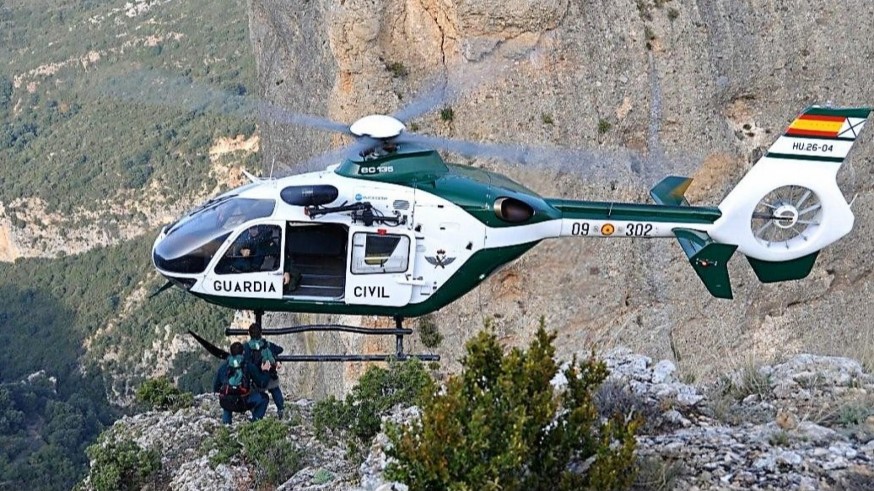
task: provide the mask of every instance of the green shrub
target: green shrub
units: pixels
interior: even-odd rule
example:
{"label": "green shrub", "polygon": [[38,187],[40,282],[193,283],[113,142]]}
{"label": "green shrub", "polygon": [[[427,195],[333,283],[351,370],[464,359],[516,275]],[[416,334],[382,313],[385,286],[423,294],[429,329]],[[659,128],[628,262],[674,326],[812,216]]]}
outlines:
{"label": "green shrub", "polygon": [[419,332],[422,343],[425,347],[432,348],[439,346],[443,339],[442,335],[439,331],[436,321],[433,315],[429,314],[420,318],[419,323]]}
{"label": "green shrub", "polygon": [[318,485],[325,484],[332,481],[334,479],[334,475],[329,471],[323,468],[317,470],[314,474],[312,480],[312,484]]}
{"label": "green shrub", "polygon": [[419,404],[424,389],[431,389],[433,382],[420,361],[413,359],[403,362],[390,362],[387,370],[373,365],[368,368],[357,384],[345,399],[341,400],[331,397],[316,404],[313,414],[316,433],[319,437],[324,438],[328,429],[345,431],[361,443],[369,441],[379,432],[381,423],[381,417],[398,404],[408,406]]}
{"label": "green shrub", "polygon": [[208,454],[215,450],[215,452],[210,456],[209,461],[213,468],[222,464],[229,464],[233,458],[239,455],[242,448],[241,444],[231,432],[228,426],[222,426],[217,430],[215,434],[204,443],[204,448]]}
{"label": "green shrub", "polygon": [[193,406],[194,399],[191,393],[181,391],[165,376],[155,378],[146,380],[137,390],[136,395],[136,401],[151,410],[176,410]]}
{"label": "green shrub", "polygon": [[450,107],[444,107],[440,112],[440,116],[441,120],[445,122],[449,122],[453,121],[454,117],[454,110]]}
{"label": "green shrub", "polygon": [[403,63],[399,62],[394,62],[387,64],[387,68],[392,74],[393,78],[401,78],[405,77],[409,74],[409,70],[407,68]]}
{"label": "green shrub", "polygon": [[842,405],[839,410],[838,421],[841,426],[848,428],[864,424],[869,416],[874,415],[874,410],[871,405],[871,401],[854,401]]}
{"label": "green shrub", "polygon": [[[517,348],[505,355],[495,335],[482,332],[467,343],[462,374],[450,378],[443,390],[428,393],[422,405],[422,418],[408,427],[394,428],[389,434],[394,446],[387,452],[396,460],[387,470],[388,477],[405,483],[417,490],[457,489],[544,490],[564,489],[613,489],[627,487],[634,481],[634,433],[640,422],[636,419],[627,420],[619,415],[607,420],[600,419],[593,394],[607,375],[606,365],[591,358],[578,364],[576,359],[563,371],[568,382],[564,388],[556,389],[550,383],[559,372],[553,344],[556,334],[547,334],[542,323],[527,352]],[[571,470],[585,466],[593,458],[585,473]]]}
{"label": "green shrub", "polygon": [[764,374],[760,371],[758,366],[751,364],[746,364],[736,376],[732,377],[722,377],[717,383],[717,387],[720,388],[723,394],[730,396],[740,401],[751,395],[757,395],[763,399],[768,399],[771,389],[771,380],[769,376]]}
{"label": "green shrub", "polygon": [[161,461],[159,453],[155,450],[145,450],[132,440],[106,441],[104,436],[100,441],[88,447],[86,452],[92,463],[90,476],[93,487],[98,491],[135,490],[140,489],[161,470]]}
{"label": "green shrub", "polygon": [[266,418],[244,426],[240,430],[238,436],[242,449],[243,459],[255,467],[255,481],[256,487],[263,485],[277,485],[284,482],[302,468],[301,461],[302,454],[288,438],[288,427],[280,421],[272,418]]}
{"label": "green shrub", "polygon": [[653,491],[667,491],[677,489],[676,480],[684,473],[684,467],[681,461],[666,460],[657,455],[645,457],[638,462],[638,470],[636,480],[634,485],[634,489]]}
{"label": "green shrub", "polygon": [[216,451],[210,457],[210,464],[214,467],[221,464],[228,464],[235,458],[240,458],[253,469],[256,488],[275,486],[284,482],[302,468],[302,454],[288,438],[288,426],[276,419],[268,418],[240,426],[238,431],[233,431],[225,425],[203,444],[208,452]]}
{"label": "green shrub", "polygon": [[785,447],[789,446],[790,441],[790,437],[788,433],[784,430],[780,430],[771,434],[768,439],[769,444],[773,446]]}
{"label": "green shrub", "polygon": [[600,134],[604,134],[608,132],[611,128],[612,126],[610,122],[604,119],[600,119],[598,123],[598,133]]}

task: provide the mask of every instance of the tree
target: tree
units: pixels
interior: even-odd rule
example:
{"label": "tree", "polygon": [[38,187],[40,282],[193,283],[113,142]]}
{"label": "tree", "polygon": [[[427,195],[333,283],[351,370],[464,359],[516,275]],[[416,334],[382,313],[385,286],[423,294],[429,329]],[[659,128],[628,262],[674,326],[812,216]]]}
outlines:
{"label": "tree", "polygon": [[576,359],[563,371],[568,385],[557,389],[552,384],[559,370],[553,345],[555,334],[547,334],[542,323],[527,351],[515,348],[505,355],[494,334],[483,332],[467,343],[462,373],[449,379],[444,389],[432,392],[423,402],[421,418],[410,425],[390,431],[393,446],[388,453],[397,460],[388,469],[389,477],[406,483],[413,489],[429,490],[450,489],[552,490],[557,489],[615,489],[629,486],[633,480],[634,433],[639,424],[638,420],[627,420],[620,415],[606,422],[601,422],[594,401],[594,393],[608,373],[604,364],[592,358],[578,364]]}
{"label": "tree", "polygon": [[13,91],[13,83],[8,77],[4,75],[0,75],[0,114],[5,110],[9,109]]}

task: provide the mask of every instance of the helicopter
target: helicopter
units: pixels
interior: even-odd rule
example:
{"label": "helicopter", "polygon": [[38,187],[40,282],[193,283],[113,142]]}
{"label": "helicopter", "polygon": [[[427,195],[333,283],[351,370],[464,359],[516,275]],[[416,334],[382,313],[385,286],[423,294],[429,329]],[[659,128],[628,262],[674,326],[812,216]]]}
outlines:
{"label": "helicopter", "polygon": [[[855,218],[836,181],[837,171],[849,153],[872,108],[843,108],[810,106],[798,116],[717,206],[691,206],[684,194],[692,179],[669,175],[650,189],[654,203],[601,202],[544,197],[503,175],[479,168],[446,162],[430,144],[436,139],[409,132],[401,120],[387,115],[366,115],[347,128],[356,140],[341,161],[319,171],[278,178],[259,178],[247,173],[251,182],[207,201],[161,231],[151,251],[155,269],[173,284],[208,302],[233,309],[254,311],[258,323],[266,311],[388,316],[395,319],[395,330],[333,325],[264,329],[265,335],[324,330],[397,336],[396,353],[389,355],[285,355],[285,361],[363,361],[414,356],[424,360],[439,359],[437,355],[409,355],[403,351],[403,320],[440,310],[473,289],[501,267],[519,257],[547,238],[675,238],[709,294],[724,299],[733,298],[727,263],[736,251],[746,256],[759,280],[766,283],[802,279],[810,273],[819,252],[851,231]],[[224,352],[192,333],[209,350],[219,357]],[[226,334],[243,334],[242,330],[227,329]]]}

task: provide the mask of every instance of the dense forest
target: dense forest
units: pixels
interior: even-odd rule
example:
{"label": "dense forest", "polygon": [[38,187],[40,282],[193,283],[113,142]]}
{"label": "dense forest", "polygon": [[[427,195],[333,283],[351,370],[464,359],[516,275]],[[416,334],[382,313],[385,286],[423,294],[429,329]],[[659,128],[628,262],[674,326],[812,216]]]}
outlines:
{"label": "dense forest", "polygon": [[138,190],[153,182],[171,200],[214,187],[209,174],[208,149],[217,137],[253,134],[257,105],[248,96],[254,80],[254,63],[250,51],[245,4],[233,2],[174,1],[153,3],[141,13],[122,8],[126,2],[71,0],[56,2],[13,2],[0,5],[0,118],[0,202],[8,204],[17,198],[38,197],[46,201],[50,211],[90,207],[95,201],[139,195]]}
{"label": "dense forest", "polygon": [[[169,202],[202,194],[215,185],[209,172],[208,150],[217,138],[254,134],[258,106],[249,96],[254,84],[254,62],[251,56],[245,2],[80,0],[40,1],[12,0],[0,3],[0,200],[13,226],[25,226],[13,205],[23,198],[40,198],[53,211],[68,214],[78,209],[96,212],[82,219],[106,223],[144,224],[147,218],[120,204],[130,200],[162,198]],[[88,462],[83,449],[125,409],[121,406],[145,377],[163,371],[183,388],[197,393],[208,389],[215,363],[200,351],[165,352],[161,350],[191,327],[217,342],[233,313],[201,302],[175,288],[147,299],[162,283],[152,268],[148,251],[158,230],[148,229],[141,238],[64,257],[0,263],[0,395],[0,489],[69,489],[80,479]],[[69,231],[62,228],[56,232],[62,239]]]}
{"label": "dense forest", "polygon": [[[86,463],[84,449],[121,410],[112,407],[119,402],[106,394],[127,392],[145,378],[136,363],[168,325],[170,335],[181,335],[190,327],[217,341],[230,320],[231,312],[208,305],[174,289],[125,308],[122,300],[139,287],[154,292],[162,283],[150,269],[148,244],[141,239],[84,254],[57,259],[20,260],[14,264],[0,264],[0,344],[5,348],[0,363],[0,473],[3,477],[0,489],[68,489],[80,478]],[[195,392],[208,391],[215,362],[201,352],[186,352],[174,358],[169,375],[177,379],[180,386]],[[116,327],[104,334],[99,333],[111,320]],[[92,339],[90,351],[85,352],[83,344],[88,337]],[[103,361],[108,351],[115,353],[110,362]]]}

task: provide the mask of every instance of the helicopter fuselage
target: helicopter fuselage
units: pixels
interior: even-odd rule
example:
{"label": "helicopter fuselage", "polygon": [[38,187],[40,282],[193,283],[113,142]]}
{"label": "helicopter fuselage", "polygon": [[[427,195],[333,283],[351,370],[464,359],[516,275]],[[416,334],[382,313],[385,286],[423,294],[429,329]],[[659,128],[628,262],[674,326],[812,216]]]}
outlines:
{"label": "helicopter fuselage", "polygon": [[470,291],[500,267],[516,259],[544,239],[560,237],[675,237],[675,229],[706,231],[722,216],[718,208],[580,201],[544,198],[501,175],[476,168],[444,163],[435,151],[402,147],[379,157],[345,161],[324,171],[254,182],[211,200],[164,230],[154,243],[153,260],[159,272],[190,293],[212,303],[235,309],[413,317],[436,311]]}

